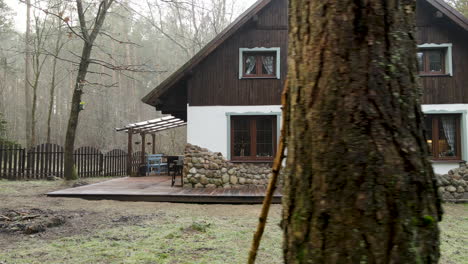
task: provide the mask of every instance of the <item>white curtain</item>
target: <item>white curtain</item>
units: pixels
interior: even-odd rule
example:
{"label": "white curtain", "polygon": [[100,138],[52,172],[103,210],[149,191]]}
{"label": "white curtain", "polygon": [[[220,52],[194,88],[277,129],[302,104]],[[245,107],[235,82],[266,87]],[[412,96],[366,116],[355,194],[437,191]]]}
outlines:
{"label": "white curtain", "polygon": [[456,126],[456,121],[454,117],[446,116],[442,116],[441,119],[442,124],[445,136],[447,140],[448,146],[449,144],[451,151],[453,152],[453,156],[455,153],[455,138],[456,132],[455,134]]}
{"label": "white curtain", "polygon": [[245,73],[247,74],[251,74],[255,67],[256,61],[254,56],[247,56],[246,61],[246,68],[247,68]]}
{"label": "white curtain", "polygon": [[274,57],[272,56],[262,56],[262,62],[264,67],[267,71],[267,74],[272,75],[274,71],[273,67]]}

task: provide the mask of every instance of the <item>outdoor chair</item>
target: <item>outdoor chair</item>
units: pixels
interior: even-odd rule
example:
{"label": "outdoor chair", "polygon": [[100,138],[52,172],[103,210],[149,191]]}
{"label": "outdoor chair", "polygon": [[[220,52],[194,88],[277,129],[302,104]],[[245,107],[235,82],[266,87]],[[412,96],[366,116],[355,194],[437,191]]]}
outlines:
{"label": "outdoor chair", "polygon": [[161,173],[162,172],[167,172],[167,163],[164,163],[163,160],[163,154],[148,154],[147,157],[147,173],[149,173],[154,170],[159,176]]}

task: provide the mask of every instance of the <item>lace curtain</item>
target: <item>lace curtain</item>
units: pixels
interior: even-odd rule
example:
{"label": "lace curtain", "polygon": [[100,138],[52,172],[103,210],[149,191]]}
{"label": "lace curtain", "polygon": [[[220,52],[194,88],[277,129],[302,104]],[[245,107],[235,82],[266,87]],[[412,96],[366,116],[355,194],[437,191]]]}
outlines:
{"label": "lace curtain", "polygon": [[268,72],[265,72],[269,75],[273,74],[274,70],[273,68],[274,64],[274,57],[272,56],[262,56],[262,60],[263,66],[266,70]]}
{"label": "lace curtain", "polygon": [[256,61],[255,57],[253,56],[247,56],[246,61],[246,72],[244,73],[248,74],[252,74],[255,67]]}
{"label": "lace curtain", "polygon": [[454,156],[455,154],[455,138],[456,132],[455,134],[456,126],[456,122],[455,118],[448,116],[442,116],[441,119],[442,124],[445,136],[447,140],[447,142],[450,147],[450,149],[453,153]]}

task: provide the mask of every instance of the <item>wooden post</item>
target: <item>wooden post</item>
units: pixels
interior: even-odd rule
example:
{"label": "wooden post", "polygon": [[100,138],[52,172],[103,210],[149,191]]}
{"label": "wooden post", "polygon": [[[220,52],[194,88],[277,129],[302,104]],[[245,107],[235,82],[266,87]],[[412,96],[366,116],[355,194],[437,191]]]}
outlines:
{"label": "wooden post", "polygon": [[153,133],[152,135],[151,133],[152,139],[152,154],[156,154],[156,148],[155,144],[156,140],[155,137],[155,133]]}
{"label": "wooden post", "polygon": [[141,146],[141,159],[140,163],[145,163],[145,148],[146,142],[145,138],[146,134],[144,133],[142,133],[140,134],[142,139]]}
{"label": "wooden post", "polygon": [[127,131],[128,135],[128,143],[127,150],[128,154],[127,159],[127,175],[130,176],[131,176],[132,170],[132,152],[133,140],[132,142],[133,129],[130,129]]}

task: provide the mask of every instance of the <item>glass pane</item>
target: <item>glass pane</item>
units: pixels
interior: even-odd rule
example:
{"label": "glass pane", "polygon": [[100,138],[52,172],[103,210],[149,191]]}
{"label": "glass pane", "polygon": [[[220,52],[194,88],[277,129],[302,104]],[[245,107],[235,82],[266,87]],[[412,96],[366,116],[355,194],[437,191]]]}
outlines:
{"label": "glass pane", "polygon": [[239,157],[250,156],[250,143],[251,139],[250,132],[250,120],[243,118],[233,118],[233,131],[234,143],[233,141],[234,156]]}
{"label": "glass pane", "polygon": [[256,57],[251,55],[252,56],[246,56],[245,63],[245,74],[251,75],[249,74],[255,74],[257,73],[256,64]]}
{"label": "glass pane", "polygon": [[418,71],[424,71],[423,56],[423,52],[417,52],[418,67]]}
{"label": "glass pane", "polygon": [[273,146],[274,141],[273,136],[273,122],[271,118],[258,118],[256,121],[257,135],[256,139],[257,157],[273,157]]}
{"label": "glass pane", "polygon": [[456,139],[457,141],[456,128],[456,116],[445,116],[441,115],[438,122],[439,130],[439,138],[438,142],[439,150],[439,157],[451,157],[456,156],[457,152],[456,146],[457,144]]}
{"label": "glass pane", "polygon": [[270,55],[264,55],[266,56],[262,56],[262,73],[265,74],[271,75],[274,74],[274,56]]}
{"label": "glass pane", "polygon": [[428,56],[429,64],[429,71],[432,72],[442,72],[442,58],[443,60],[442,52],[440,51],[427,51],[426,54]]}
{"label": "glass pane", "polygon": [[433,156],[432,150],[433,146],[433,139],[432,132],[433,134],[432,124],[432,120],[433,120],[432,116],[425,116],[425,120],[426,138],[429,150],[430,156]]}

